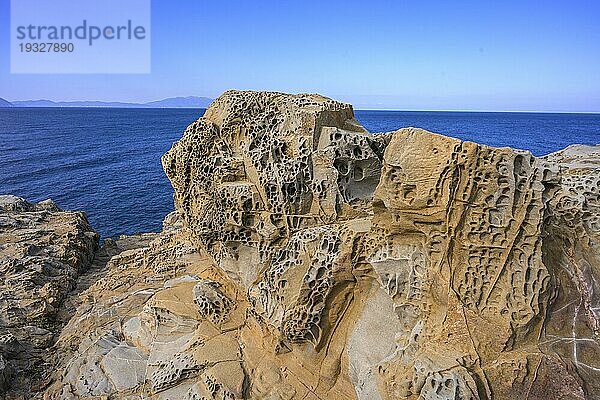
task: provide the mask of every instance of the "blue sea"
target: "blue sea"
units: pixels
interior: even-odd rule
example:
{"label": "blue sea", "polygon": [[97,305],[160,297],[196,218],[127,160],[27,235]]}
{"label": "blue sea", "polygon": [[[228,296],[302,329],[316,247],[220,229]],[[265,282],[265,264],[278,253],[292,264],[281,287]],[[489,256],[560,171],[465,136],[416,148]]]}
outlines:
{"label": "blue sea", "polygon": [[[34,202],[51,198],[65,209],[86,211],[93,227],[104,237],[160,230],[163,217],[173,209],[171,186],[162,170],[160,158],[181,135],[186,126],[201,116],[204,109],[135,109],[13,108],[0,110],[0,194],[13,194]],[[389,131],[408,126],[419,127],[458,138],[496,146],[507,146],[529,150],[536,155],[542,155],[559,150],[573,143],[600,144],[600,114],[501,113],[449,112],[355,111],[357,118],[370,132]]]}

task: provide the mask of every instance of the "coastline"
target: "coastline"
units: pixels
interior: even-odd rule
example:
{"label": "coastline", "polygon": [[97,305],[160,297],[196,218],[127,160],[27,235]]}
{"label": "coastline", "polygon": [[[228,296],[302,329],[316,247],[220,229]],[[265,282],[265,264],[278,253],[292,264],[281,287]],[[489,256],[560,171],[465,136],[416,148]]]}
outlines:
{"label": "coastline", "polygon": [[[600,266],[599,146],[573,146],[540,158],[523,151],[478,145],[412,127],[373,135],[357,122],[351,106],[320,96],[230,91],[219,97],[162,158],[162,166],[174,189],[175,213],[167,215],[161,233],[109,239],[97,250],[98,239],[82,213],[67,213],[49,202],[36,205],[14,198],[1,198],[3,275],[18,261],[30,272],[44,263],[66,263],[70,281],[58,290],[43,280],[6,280],[21,309],[47,311],[43,319],[60,321],[54,328],[24,329],[23,321],[4,329],[15,340],[2,342],[0,382],[25,395],[72,396],[149,396],[153,398],[212,395],[236,398],[268,398],[284,392],[296,397],[368,399],[395,395],[420,396],[469,394],[474,398],[520,396],[574,398],[598,391],[594,360],[572,350],[580,340],[598,347],[599,316],[593,312],[600,300],[593,290]],[[23,374],[22,357],[34,359],[49,348],[51,354],[34,374]],[[26,303],[32,292],[43,306]]]}

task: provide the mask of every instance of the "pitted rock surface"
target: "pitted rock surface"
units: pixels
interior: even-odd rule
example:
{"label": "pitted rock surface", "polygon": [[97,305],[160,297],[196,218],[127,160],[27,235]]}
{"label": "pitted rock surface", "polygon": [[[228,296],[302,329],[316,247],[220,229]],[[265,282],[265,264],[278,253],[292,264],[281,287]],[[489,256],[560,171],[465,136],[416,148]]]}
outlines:
{"label": "pitted rock surface", "polygon": [[61,327],[59,311],[68,292],[75,287],[77,277],[90,266],[98,244],[98,236],[89,225],[85,213],[61,211],[50,199],[33,205],[16,196],[2,195],[0,199],[0,292],[0,394],[10,389],[15,393],[28,393],[43,386],[43,373],[47,367],[48,349],[52,346]]}
{"label": "pitted rock surface", "polygon": [[600,398],[600,278],[600,146],[574,146],[539,159],[525,151],[484,146],[413,128],[378,134],[368,133],[354,118],[351,106],[316,95],[229,91],[216,100],[161,160],[174,189],[176,212],[168,217],[163,231],[141,247],[119,253],[108,262],[106,273],[79,296],[78,311],[63,330],[55,347],[60,355],[54,381],[36,396],[49,398],[190,399],[596,399]]}

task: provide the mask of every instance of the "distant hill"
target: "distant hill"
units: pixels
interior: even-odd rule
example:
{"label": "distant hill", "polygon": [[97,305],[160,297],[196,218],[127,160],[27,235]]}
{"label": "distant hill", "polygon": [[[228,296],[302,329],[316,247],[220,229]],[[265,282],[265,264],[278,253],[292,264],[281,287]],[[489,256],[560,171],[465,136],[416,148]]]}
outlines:
{"label": "distant hill", "polygon": [[112,102],[94,101],[80,101],[58,102],[47,100],[34,100],[6,102],[8,106],[21,107],[95,107],[134,108],[206,108],[214,99],[203,97],[188,96],[190,97],[178,97],[143,103]]}
{"label": "distant hill", "polygon": [[206,108],[212,103],[213,99],[202,97],[189,96],[187,97],[179,97],[169,98],[162,100],[145,103],[143,104],[148,107],[175,108]]}
{"label": "distant hill", "polygon": [[14,107],[13,106],[13,104],[1,98],[0,99],[0,108]]}

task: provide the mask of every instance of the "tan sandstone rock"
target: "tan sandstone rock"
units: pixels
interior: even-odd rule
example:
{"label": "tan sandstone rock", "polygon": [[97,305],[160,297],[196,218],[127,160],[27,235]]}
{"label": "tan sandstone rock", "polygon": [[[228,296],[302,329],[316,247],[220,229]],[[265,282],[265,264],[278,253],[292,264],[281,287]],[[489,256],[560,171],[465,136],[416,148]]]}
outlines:
{"label": "tan sandstone rock", "polygon": [[600,399],[599,301],[600,235],[600,147],[575,146],[539,159],[524,151],[479,145],[412,128],[371,135],[354,119],[351,106],[319,96],[228,91],[215,101],[161,160],[174,189],[176,213],[170,216],[163,232],[141,247],[119,253],[109,261],[105,275],[79,296],[79,310],[62,332],[56,346],[60,366],[45,398],[193,399]]}
{"label": "tan sandstone rock", "polygon": [[9,388],[16,395],[38,390],[43,386],[44,378],[43,373],[47,368],[47,349],[51,347],[62,325],[59,311],[68,292],[75,287],[77,277],[89,267],[97,248],[98,236],[89,225],[85,213],[61,211],[50,199],[33,205],[16,196],[2,195],[0,199],[0,292],[0,396]]}

